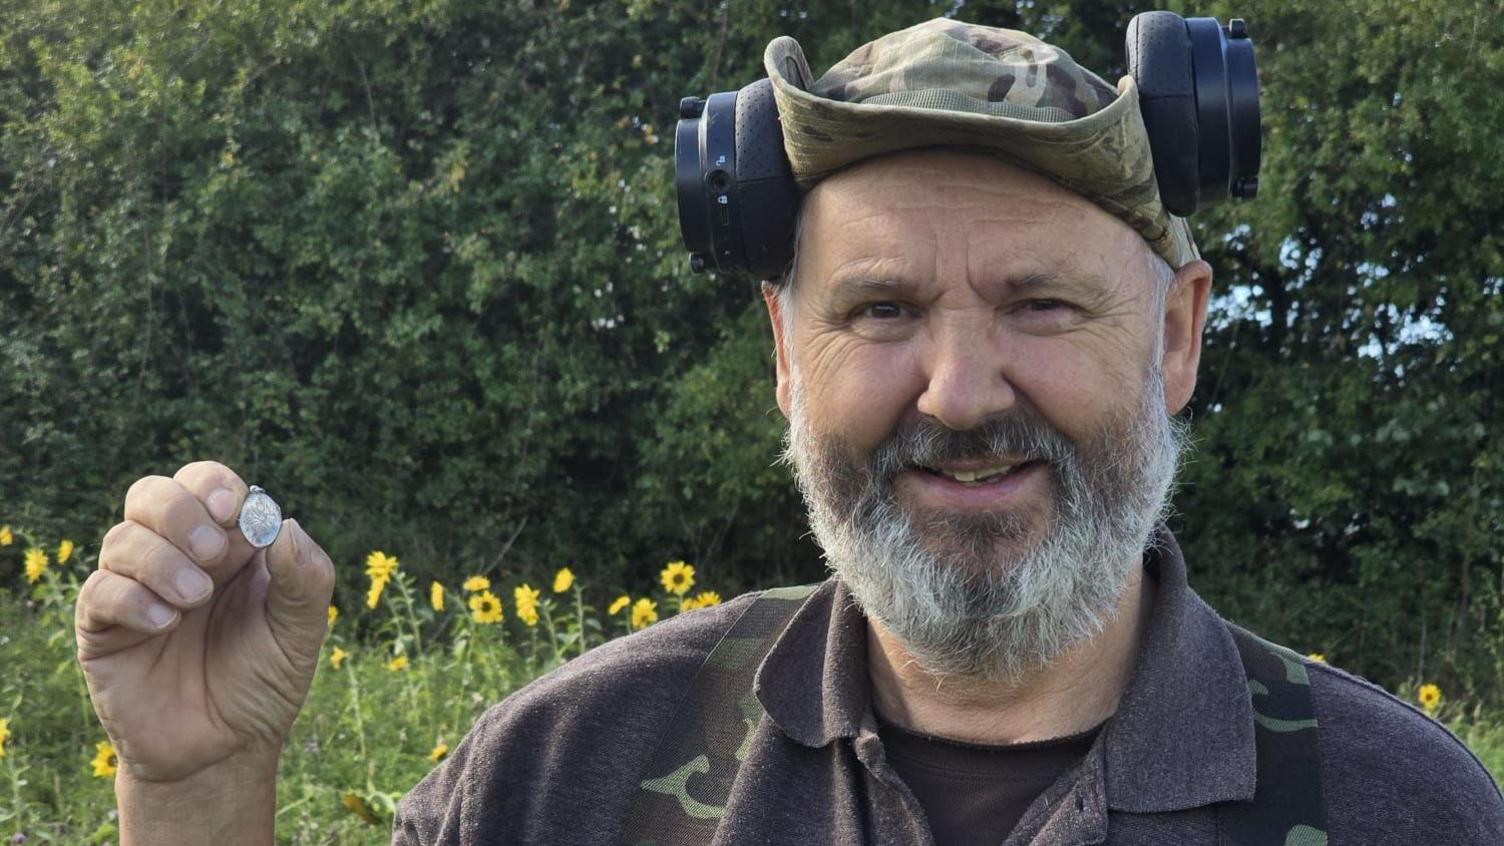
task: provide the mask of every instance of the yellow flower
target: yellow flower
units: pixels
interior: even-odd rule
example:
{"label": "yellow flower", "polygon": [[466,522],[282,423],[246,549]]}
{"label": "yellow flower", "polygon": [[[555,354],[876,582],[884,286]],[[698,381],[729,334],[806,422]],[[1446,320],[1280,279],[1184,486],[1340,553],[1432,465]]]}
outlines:
{"label": "yellow flower", "polygon": [[5,753],[4,747],[5,741],[9,738],[10,734],[7,718],[0,718],[0,757],[4,757]]}
{"label": "yellow flower", "polygon": [[447,744],[440,742],[434,748],[428,756],[428,760],[432,763],[436,763],[447,755],[449,748]]}
{"label": "yellow flower", "polygon": [[337,608],[331,604],[328,607],[327,618],[328,616],[328,626],[332,627],[339,613]]}
{"label": "yellow flower", "polygon": [[721,604],[722,600],[718,593],[713,591],[703,591],[693,599],[697,608],[705,608]]}
{"label": "yellow flower", "polygon": [[628,595],[621,595],[612,602],[607,611],[608,616],[614,616],[629,604],[630,600]]}
{"label": "yellow flower", "polygon": [[1429,683],[1421,686],[1417,692],[1417,698],[1422,707],[1428,714],[1434,712],[1438,706],[1442,695],[1438,686],[1434,684]]}
{"label": "yellow flower", "polygon": [[671,593],[681,596],[689,590],[694,584],[694,568],[681,561],[675,561],[667,564],[661,574],[661,580],[665,589]]}
{"label": "yellow flower", "polygon": [[26,550],[24,559],[25,575],[28,583],[34,583],[39,580],[48,564],[47,554],[39,548],[33,547]]}
{"label": "yellow flower", "polygon": [[689,597],[681,600],[679,607],[679,613],[683,613],[694,610],[700,607],[697,598]]}
{"label": "yellow flower", "polygon": [[573,584],[574,580],[574,576],[570,569],[566,567],[558,570],[554,579],[553,586],[553,592],[558,593],[562,593],[568,591]]}
{"label": "yellow flower", "polygon": [[658,619],[655,602],[647,598],[641,598],[632,607],[631,625],[633,629],[641,629],[654,622]]}
{"label": "yellow flower", "polygon": [[330,656],[330,663],[333,669],[338,670],[343,662],[349,657],[349,653],[336,645]]}
{"label": "yellow flower", "polygon": [[61,564],[66,562],[70,557],[75,548],[75,544],[70,540],[64,539],[60,542],[56,556],[57,563]]}
{"label": "yellow flower", "polygon": [[502,605],[498,597],[488,590],[483,591],[470,597],[469,604],[474,621],[480,623],[493,623],[500,622],[503,617]]}
{"label": "yellow flower", "polygon": [[483,576],[476,575],[468,578],[462,585],[463,589],[467,592],[476,592],[488,590],[490,587],[490,583],[489,579]]}
{"label": "yellow flower", "polygon": [[534,626],[538,623],[537,602],[541,592],[524,583],[513,590],[519,619],[529,626]]}
{"label": "yellow flower", "polygon": [[373,579],[367,595],[366,604],[369,609],[374,609],[378,603],[381,594],[387,581],[385,578]]}
{"label": "yellow flower", "polygon": [[366,559],[366,575],[372,579],[385,581],[391,577],[392,573],[399,565],[396,557],[388,556],[382,551],[372,551]]}
{"label": "yellow flower", "polygon": [[1321,663],[1326,663],[1326,659],[1323,653],[1310,653],[1307,657],[1310,661]]}
{"label": "yellow flower", "polygon": [[368,824],[374,825],[379,821],[374,812],[369,806],[362,796],[354,791],[345,791],[341,796],[341,804]]}
{"label": "yellow flower", "polygon": [[94,776],[99,777],[113,776],[116,772],[117,755],[111,741],[101,741],[96,743],[96,754],[92,762]]}
{"label": "yellow flower", "polygon": [[0,526],[0,546],[10,546],[13,542],[13,535],[10,526],[6,525],[7,526]]}
{"label": "yellow flower", "polygon": [[431,582],[430,597],[431,605],[436,612],[442,612],[444,609],[444,590],[442,585],[436,581]]}
{"label": "yellow flower", "polygon": [[390,671],[397,671],[407,668],[408,664],[408,660],[406,655],[399,655],[388,663],[387,668]]}

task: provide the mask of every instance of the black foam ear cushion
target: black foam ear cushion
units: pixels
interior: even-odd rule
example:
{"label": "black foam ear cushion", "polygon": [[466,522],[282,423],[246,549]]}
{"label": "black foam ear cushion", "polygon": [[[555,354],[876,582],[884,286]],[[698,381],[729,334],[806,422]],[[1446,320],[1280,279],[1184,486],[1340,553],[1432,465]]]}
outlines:
{"label": "black foam ear cushion", "polygon": [[792,258],[794,229],[798,205],[797,188],[786,153],[771,80],[764,78],[741,89],[736,99],[736,188],[747,268],[754,278],[771,278],[782,273]]}
{"label": "black foam ear cushion", "polygon": [[1156,11],[1138,14],[1130,22],[1126,37],[1128,71],[1139,88],[1140,108],[1149,137],[1158,187],[1165,206],[1173,214],[1185,216],[1195,211],[1200,198],[1198,121],[1190,38],[1185,20],[1173,12]]}

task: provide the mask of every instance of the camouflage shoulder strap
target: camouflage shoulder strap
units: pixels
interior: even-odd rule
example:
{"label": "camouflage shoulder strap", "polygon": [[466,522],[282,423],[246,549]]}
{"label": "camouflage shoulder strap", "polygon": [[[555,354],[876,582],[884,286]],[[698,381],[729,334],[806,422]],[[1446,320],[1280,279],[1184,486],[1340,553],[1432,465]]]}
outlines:
{"label": "camouflage shoulder strap", "polygon": [[[702,664],[660,743],[628,807],[623,840],[627,846],[703,846],[713,840],[751,738],[763,711],[753,691],[753,676],[763,657],[817,584],[767,590],[750,604]],[[1247,675],[1254,708],[1258,785],[1253,801],[1217,805],[1218,825],[1223,846],[1328,846],[1314,716],[1308,675],[1299,655],[1228,623]]]}
{"label": "camouflage shoulder strap", "polygon": [[630,846],[703,846],[713,839],[738,772],[763,711],[753,691],[753,677],[762,660],[805,599],[817,588],[817,584],[764,590],[737,619],[703,662],[659,743],[628,808],[623,841]]}
{"label": "camouflage shoulder strap", "polygon": [[1227,803],[1217,806],[1219,828],[1224,846],[1328,846],[1318,750],[1317,727],[1308,673],[1299,654],[1263,639],[1235,625],[1227,623],[1246,671],[1254,712],[1257,766],[1256,792],[1252,801]]}

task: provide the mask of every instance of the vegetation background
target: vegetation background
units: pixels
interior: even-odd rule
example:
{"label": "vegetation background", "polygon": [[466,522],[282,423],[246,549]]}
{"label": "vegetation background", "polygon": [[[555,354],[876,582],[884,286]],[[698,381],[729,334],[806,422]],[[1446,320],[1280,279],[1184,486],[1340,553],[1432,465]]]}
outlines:
{"label": "vegetation background", "polygon": [[[679,97],[737,88],[761,76],[761,49],[779,33],[797,36],[818,73],[867,39],[941,14],[1038,33],[1111,81],[1123,73],[1123,29],[1147,4],[1082,0],[791,2],[787,0],[343,0],[0,0],[0,520],[42,538],[73,537],[87,562],[135,478],[213,457],[267,488],[352,573],[372,548],[398,553],[415,586],[473,575],[538,583],[565,564],[610,596],[653,581],[666,560],[686,559],[727,598],[748,588],[823,577],[788,472],[774,465],[784,424],[773,402],[769,330],[752,282],[687,271],[672,190],[672,134]],[[1196,215],[1197,240],[1218,276],[1193,418],[1197,449],[1183,472],[1173,526],[1188,556],[1193,586],[1228,618],[1397,690],[1433,680],[1474,724],[1504,703],[1504,434],[1499,405],[1504,273],[1504,9],[1487,0],[1167,3],[1181,14],[1248,17],[1261,69],[1265,153],[1260,197]],[[1,593],[36,603],[15,547],[0,550]],[[342,580],[335,604],[357,608],[365,586]],[[6,632],[39,612],[12,602]]]}

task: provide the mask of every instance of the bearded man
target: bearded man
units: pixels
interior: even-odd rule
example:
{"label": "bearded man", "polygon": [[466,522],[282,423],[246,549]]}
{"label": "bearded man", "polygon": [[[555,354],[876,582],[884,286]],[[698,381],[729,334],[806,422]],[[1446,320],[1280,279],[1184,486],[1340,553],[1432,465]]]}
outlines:
{"label": "bearded man", "polygon": [[[1114,88],[1026,34],[935,20],[866,45],[811,86],[797,43],[779,38],[767,53],[789,155],[804,189],[793,266],[763,290],[776,344],[777,403],[789,419],[786,453],[833,575],[813,588],[768,590],[661,623],[575,659],[490,708],[448,758],[398,803],[393,841],[400,846],[598,843],[1034,844],[1504,844],[1504,801],[1485,768],[1441,726],[1367,682],[1258,639],[1222,620],[1187,587],[1186,561],[1161,520],[1187,435],[1178,419],[1195,386],[1212,272],[1152,190],[1118,190],[1117,180],[1148,172],[1131,80]],[[227,528],[248,490],[229,468],[206,462],[136,484],[126,499],[127,527],[111,534],[79,603],[80,653],[96,704],[120,750],[122,843],[271,842],[276,756],[317,662],[333,575],[327,556],[291,520],[261,560],[231,528],[228,545],[197,546],[191,527],[201,514]],[[247,560],[266,603],[230,604],[265,616],[266,639],[243,634],[238,655],[265,650],[264,661],[188,666],[204,650],[160,648],[174,634],[212,638],[200,596],[162,630],[136,612],[147,586],[167,585],[171,549],[184,550],[224,585]],[[1017,120],[1027,108],[1064,110],[1057,127],[1014,136],[973,119]],[[220,688],[218,721],[195,720],[196,690],[171,696],[183,677]],[[914,86],[924,86],[929,112],[878,112]],[[1004,99],[993,99],[1002,64],[1019,71]],[[258,700],[245,681],[270,678],[274,694]],[[847,105],[875,122],[841,123]]]}

